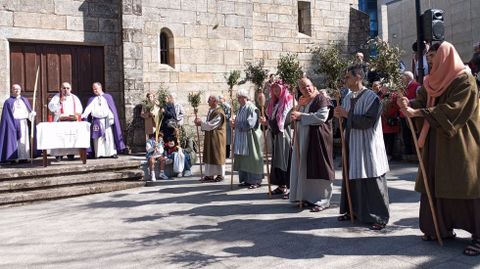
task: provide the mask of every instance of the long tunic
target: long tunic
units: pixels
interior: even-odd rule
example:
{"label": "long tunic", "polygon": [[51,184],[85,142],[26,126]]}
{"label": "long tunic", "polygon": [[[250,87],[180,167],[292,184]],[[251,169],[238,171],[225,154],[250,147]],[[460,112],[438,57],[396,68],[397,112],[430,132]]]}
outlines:
{"label": "long tunic", "polygon": [[[309,111],[315,100],[315,97],[311,102],[304,106],[299,106],[298,110],[302,115],[296,125],[295,146],[294,144],[291,158],[290,185],[290,201],[295,202],[301,200],[309,202],[316,205],[326,207],[330,206],[330,200],[332,196],[332,181],[315,178],[309,178],[307,175],[308,166],[307,168],[310,139],[310,129],[316,126],[323,124],[331,118],[330,107],[324,105],[320,107],[315,111]],[[318,95],[317,98],[322,98],[323,96]]]}
{"label": "long tunic", "polygon": [[[345,138],[347,142],[348,156],[348,171],[350,190],[352,201],[353,213],[361,222],[387,224],[389,219],[389,202],[387,185],[385,174],[389,169],[387,157],[384,145],[382,128],[380,119],[382,108],[379,97],[371,90],[364,88],[362,92],[357,93],[349,93],[346,97],[342,105],[348,113],[348,117],[346,123]],[[346,201],[345,186],[342,184],[340,213],[350,213]]]}
{"label": "long tunic", "polygon": [[204,150],[203,161],[206,165],[205,174],[207,176],[220,175],[224,177],[225,175],[226,135],[226,119],[223,110],[219,107],[209,110],[206,122],[202,122],[201,129],[205,131],[204,144]]}
{"label": "long tunic", "polygon": [[27,118],[28,120],[31,110],[31,106],[26,98],[20,96],[18,97],[11,97],[6,100],[3,107],[0,124],[0,162],[3,162],[11,160],[17,160],[28,159],[30,150],[29,135],[29,128]]}
{"label": "long tunic", "polygon": [[263,155],[261,147],[261,133],[258,115],[259,111],[257,107],[249,101],[244,106],[240,107],[235,120],[234,145],[234,171],[239,171],[239,178],[240,182],[244,182],[250,184],[260,184],[263,178]]}
{"label": "long tunic", "polygon": [[290,186],[290,167],[291,145],[291,136],[290,117],[291,107],[287,112],[285,119],[283,132],[280,131],[277,123],[276,116],[278,112],[278,102],[273,110],[272,115],[272,119],[269,119],[269,126],[271,131],[272,141],[272,159],[271,170],[272,170],[270,175],[272,184],[283,186],[285,185]]}
{"label": "long tunic", "polygon": [[[53,96],[48,105],[49,110],[54,114],[54,121],[58,122],[61,116],[68,116],[72,115],[81,114],[83,110],[83,107],[79,99],[76,95],[72,94],[65,96],[65,100],[61,103],[60,93]],[[50,150],[49,154],[55,156],[72,155],[79,154],[79,149],[66,148],[68,149],[54,149]]]}
{"label": "long tunic", "polygon": [[[419,91],[416,100],[411,101],[411,106],[415,108],[423,108],[422,112],[425,118],[430,124],[430,129],[422,153],[422,157],[427,173],[432,196],[436,208],[441,236],[448,236],[454,228],[467,230],[474,238],[480,239],[480,188],[480,115],[479,98],[475,80],[471,75],[462,74],[451,83],[443,94],[437,98],[435,107],[425,108],[426,100],[426,92],[423,87]],[[415,190],[421,192],[420,213],[420,228],[425,234],[434,236],[435,232],[423,181],[423,175],[419,169]]]}
{"label": "long tunic", "polygon": [[117,152],[113,135],[112,126],[115,122],[114,120],[114,116],[107,103],[107,100],[101,95],[95,97],[93,101],[86,107],[84,113],[82,114],[82,118],[86,118],[90,113],[92,117],[99,119],[100,128],[104,129],[104,136],[102,136],[93,140],[94,147],[95,153],[95,157],[109,157],[117,154]]}

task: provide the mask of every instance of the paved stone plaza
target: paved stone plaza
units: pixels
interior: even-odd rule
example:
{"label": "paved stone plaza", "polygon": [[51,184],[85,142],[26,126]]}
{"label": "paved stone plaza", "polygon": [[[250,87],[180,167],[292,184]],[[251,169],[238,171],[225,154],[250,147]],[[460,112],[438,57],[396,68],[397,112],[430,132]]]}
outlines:
{"label": "paved stone plaza", "polygon": [[[111,193],[86,196],[0,209],[2,231],[0,235],[0,268],[240,268],[464,268],[480,268],[480,257],[465,257],[462,252],[469,239],[469,234],[459,231],[457,240],[445,242],[445,247],[439,247],[436,242],[421,242],[417,216],[419,195],[413,191],[416,166],[412,164],[394,162],[388,175],[391,206],[391,220],[386,230],[379,232],[372,231],[358,223],[337,222],[340,179],[336,180],[332,208],[320,213],[312,213],[278,198],[268,200],[267,186],[254,190],[240,189],[235,185],[231,191],[229,181],[222,183],[197,183],[198,176],[160,182],[152,186]],[[194,175],[200,173],[197,165]]]}

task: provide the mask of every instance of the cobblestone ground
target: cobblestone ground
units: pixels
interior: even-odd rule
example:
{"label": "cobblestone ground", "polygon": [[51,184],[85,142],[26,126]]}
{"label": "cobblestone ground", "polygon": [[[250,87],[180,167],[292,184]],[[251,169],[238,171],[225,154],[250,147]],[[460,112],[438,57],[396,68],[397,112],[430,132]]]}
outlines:
{"label": "cobblestone ground", "polygon": [[277,197],[268,200],[266,185],[256,190],[241,189],[234,185],[231,190],[229,175],[224,183],[199,183],[199,168],[195,167],[194,176],[167,181],[161,181],[152,186],[111,193],[38,203],[24,206],[0,209],[0,240],[0,268],[231,268],[447,268],[480,268],[480,257],[467,257],[462,254],[463,248],[469,241],[469,234],[457,230],[458,239],[446,241],[444,248],[433,242],[423,242],[420,238],[417,215],[419,195],[413,191],[416,168],[415,164],[393,162],[388,177],[391,219],[386,229],[380,232],[372,231],[359,223],[337,222],[340,179],[336,179],[332,207],[322,212],[312,213]]}

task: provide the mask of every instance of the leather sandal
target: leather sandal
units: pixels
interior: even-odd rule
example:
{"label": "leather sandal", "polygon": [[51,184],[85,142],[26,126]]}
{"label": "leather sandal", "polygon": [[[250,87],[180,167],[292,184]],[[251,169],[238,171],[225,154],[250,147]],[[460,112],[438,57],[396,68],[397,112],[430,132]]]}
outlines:
{"label": "leather sandal", "polygon": [[476,256],[480,255],[480,240],[476,239],[473,239],[471,244],[466,247],[463,253],[467,256]]}

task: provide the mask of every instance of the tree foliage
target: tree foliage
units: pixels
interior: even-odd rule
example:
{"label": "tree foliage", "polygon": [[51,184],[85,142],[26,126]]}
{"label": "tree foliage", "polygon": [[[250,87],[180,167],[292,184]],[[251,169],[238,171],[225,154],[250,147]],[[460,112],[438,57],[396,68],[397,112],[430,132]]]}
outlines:
{"label": "tree foliage", "polygon": [[397,92],[403,90],[405,86],[402,81],[401,78],[402,75],[400,71],[400,60],[403,53],[398,47],[391,44],[377,37],[377,38],[369,40],[368,43],[371,47],[375,48],[377,52],[376,56],[370,59],[370,72],[376,72],[380,78],[381,82],[391,91]]}
{"label": "tree foliage", "polygon": [[331,43],[325,48],[316,47],[312,52],[313,55],[312,58],[313,69],[314,73],[324,75],[325,81],[325,85],[329,88],[333,90],[340,88],[342,85],[342,79],[348,66],[351,62],[347,57],[342,54],[341,45],[340,43]]}
{"label": "tree foliage", "polygon": [[302,77],[303,73],[298,59],[298,55],[296,54],[287,53],[286,55],[281,55],[277,65],[277,73],[282,81],[289,85],[289,88],[293,90],[295,88],[297,80]]}
{"label": "tree foliage", "polygon": [[254,64],[250,62],[247,62],[245,72],[246,76],[246,80],[252,82],[255,86],[257,91],[260,90],[263,86],[264,82],[266,79],[268,74],[268,70],[264,68],[264,60],[262,59],[256,64]]}
{"label": "tree foliage", "polygon": [[229,88],[230,91],[234,89],[232,88],[239,83],[240,75],[240,71],[238,70],[231,70],[226,77],[227,81],[227,86],[228,84]]}

